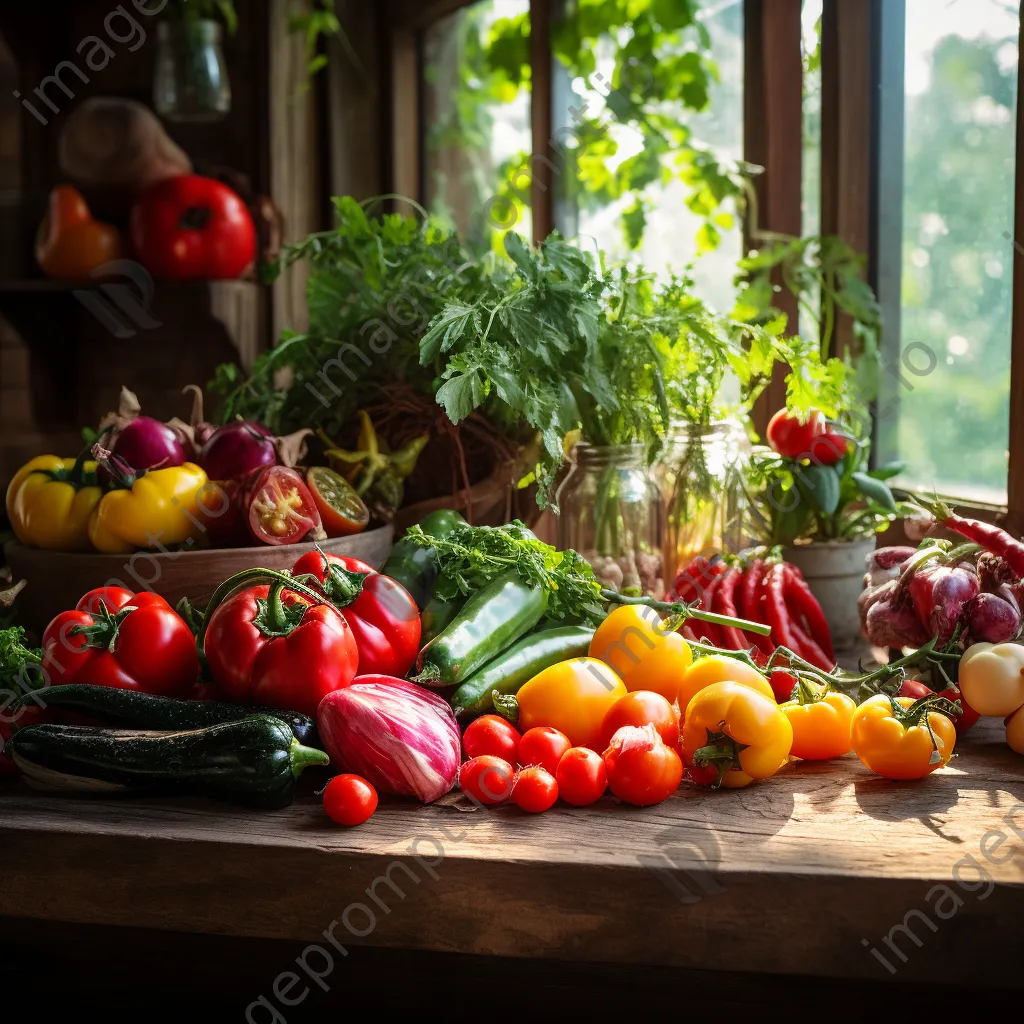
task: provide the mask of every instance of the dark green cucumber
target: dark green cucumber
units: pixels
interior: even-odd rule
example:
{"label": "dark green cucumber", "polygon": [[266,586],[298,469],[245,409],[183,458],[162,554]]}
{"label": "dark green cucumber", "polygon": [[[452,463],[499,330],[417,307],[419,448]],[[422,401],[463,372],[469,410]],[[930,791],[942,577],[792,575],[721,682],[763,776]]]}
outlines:
{"label": "dark green cucumber", "polygon": [[531,678],[548,667],[569,659],[586,656],[595,630],[585,626],[569,626],[529,634],[467,678],[449,699],[458,716],[467,718],[493,710],[493,691],[512,696]]}
{"label": "dark green cucumber", "polygon": [[21,698],[11,706],[38,705],[50,709],[70,711],[90,717],[105,725],[151,730],[186,731],[239,720],[258,714],[265,714],[284,721],[301,744],[312,745],[317,742],[315,723],[308,716],[292,711],[259,708],[216,702],[181,700],[110,687],[84,684],[67,684],[47,687],[36,699],[31,694]]}
{"label": "dark green cucumber", "polygon": [[[394,546],[390,555],[381,566],[380,573],[400,582],[414,599],[421,612],[431,598],[437,574],[435,550],[401,539]],[[426,535],[439,538],[446,537],[457,526],[465,523],[464,518],[457,512],[450,510],[439,510],[429,514],[418,524]]]}
{"label": "dark green cucumber", "polygon": [[457,616],[443,631],[422,649],[417,659],[414,681],[426,686],[438,688],[460,684],[477,670],[508,648],[542,619],[546,613],[548,598],[545,591],[524,581],[514,569],[494,580],[471,597]]}
{"label": "dark green cucumber", "polygon": [[453,620],[465,605],[467,599],[461,595],[451,599],[440,598],[435,595],[426,603],[421,614],[421,638],[420,643],[423,647],[441,633]]}
{"label": "dark green cucumber", "polygon": [[241,720],[189,731],[149,732],[47,724],[26,727],[13,736],[6,749],[31,786],[56,791],[120,794],[142,793],[199,795],[254,807],[277,808],[289,805],[294,797],[296,777],[309,765],[330,763],[327,753],[300,745],[285,722],[266,715],[255,715]]}
{"label": "dark green cucumber", "polygon": [[69,683],[62,686],[48,686],[37,699],[30,694],[14,701],[12,708],[29,705],[74,712],[94,719],[102,724],[135,729],[158,729],[173,732],[183,732],[189,729],[204,729],[209,725],[219,725],[224,722],[236,722],[254,715],[269,715],[285,723],[299,742],[311,747],[316,741],[316,722],[297,711],[284,711],[274,708],[255,708],[209,700],[181,700],[107,686],[90,686],[83,683]]}

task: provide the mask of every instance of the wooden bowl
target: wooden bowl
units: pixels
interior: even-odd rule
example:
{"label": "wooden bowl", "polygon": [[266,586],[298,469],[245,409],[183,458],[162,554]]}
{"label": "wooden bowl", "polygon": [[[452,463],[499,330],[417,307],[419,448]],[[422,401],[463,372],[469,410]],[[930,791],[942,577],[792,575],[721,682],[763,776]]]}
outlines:
{"label": "wooden bowl", "polygon": [[[301,555],[316,548],[313,543],[242,548],[229,548],[157,553],[143,550],[130,555],[56,552],[27,547],[11,541],[3,548],[15,582],[23,578],[29,582],[16,601],[19,622],[40,635],[55,614],[74,607],[83,594],[94,588],[106,585],[122,586],[134,591],[153,590],[173,605],[183,596],[203,607],[221,583],[230,576],[247,568],[261,567],[287,571]],[[378,568],[390,552],[394,529],[389,525],[347,537],[319,542],[323,551],[360,558]]]}

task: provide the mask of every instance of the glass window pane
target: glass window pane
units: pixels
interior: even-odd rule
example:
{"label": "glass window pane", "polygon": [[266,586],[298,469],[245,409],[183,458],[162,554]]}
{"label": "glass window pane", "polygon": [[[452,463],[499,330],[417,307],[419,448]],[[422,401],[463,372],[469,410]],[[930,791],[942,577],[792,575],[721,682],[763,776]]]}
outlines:
{"label": "glass window pane", "polygon": [[424,115],[423,162],[426,205],[434,212],[448,217],[460,232],[484,247],[492,244],[491,232],[498,226],[501,230],[514,229],[529,239],[532,235],[528,178],[515,172],[527,163],[532,144],[529,54],[529,0],[482,0],[434,23],[423,35]]}
{"label": "glass window pane", "polygon": [[[741,230],[731,196],[732,183],[706,175],[706,200],[718,189],[728,196],[720,207],[708,209],[694,199],[701,170],[685,161],[681,137],[697,151],[708,151],[723,165],[743,158],[743,0],[719,0],[704,4],[656,5],[637,22],[602,26],[603,11],[620,14],[617,5],[584,4],[555,28],[554,132],[556,145],[566,156],[565,172],[556,177],[556,224],[567,236],[579,235],[581,245],[604,249],[612,259],[638,260],[654,272],[681,271],[699,256],[699,233],[707,250],[697,263],[694,274],[698,293],[717,309],[730,310],[735,296],[733,281],[741,251]],[[710,63],[698,56],[709,49]]]}
{"label": "glass window pane", "polygon": [[879,405],[879,457],[904,460],[907,469],[897,483],[966,499],[1002,503],[1006,501],[1010,353],[1015,124],[1019,15],[1019,0],[906,0],[904,195],[902,237],[903,262],[899,364],[892,358],[890,373],[884,374]]}

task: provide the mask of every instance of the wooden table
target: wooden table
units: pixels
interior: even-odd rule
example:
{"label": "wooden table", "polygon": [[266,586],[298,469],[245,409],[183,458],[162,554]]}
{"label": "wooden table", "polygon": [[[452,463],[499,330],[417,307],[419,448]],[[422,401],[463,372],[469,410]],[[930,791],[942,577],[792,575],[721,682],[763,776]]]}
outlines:
{"label": "wooden table", "polygon": [[852,755],[827,764],[791,764],[773,779],[738,791],[705,792],[686,787],[664,805],[646,809],[627,808],[608,797],[588,809],[562,807],[533,818],[507,807],[483,811],[385,801],[368,824],[352,831],[331,826],[311,793],[286,811],[255,813],[199,801],[65,799],[15,789],[0,793],[0,916],[23,919],[313,943],[307,973],[325,970],[329,959],[354,963],[360,946],[679,968],[810,975],[838,979],[1020,986],[1021,923],[1024,911],[1024,761],[1004,746],[997,721],[984,721],[963,742],[952,766],[920,782],[895,784],[868,773]]}

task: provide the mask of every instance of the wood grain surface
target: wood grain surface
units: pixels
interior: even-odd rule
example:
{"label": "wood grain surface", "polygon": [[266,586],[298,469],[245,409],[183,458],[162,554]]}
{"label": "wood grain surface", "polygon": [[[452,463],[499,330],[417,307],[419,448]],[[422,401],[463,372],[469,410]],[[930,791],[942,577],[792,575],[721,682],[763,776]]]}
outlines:
{"label": "wood grain surface", "polygon": [[1019,923],[1024,907],[1024,763],[1004,746],[997,723],[983,723],[966,739],[954,765],[920,782],[896,784],[872,775],[851,756],[825,765],[791,764],[773,779],[738,791],[711,793],[684,787],[672,800],[651,809],[629,808],[607,797],[589,809],[565,807],[531,818],[510,807],[482,811],[384,800],[369,824],[351,831],[331,826],[311,791],[286,811],[257,813],[198,801],[62,799],[15,789],[0,791],[0,916],[316,942],[335,921],[334,936],[349,950],[361,943],[421,950],[889,980],[1021,985]]}

